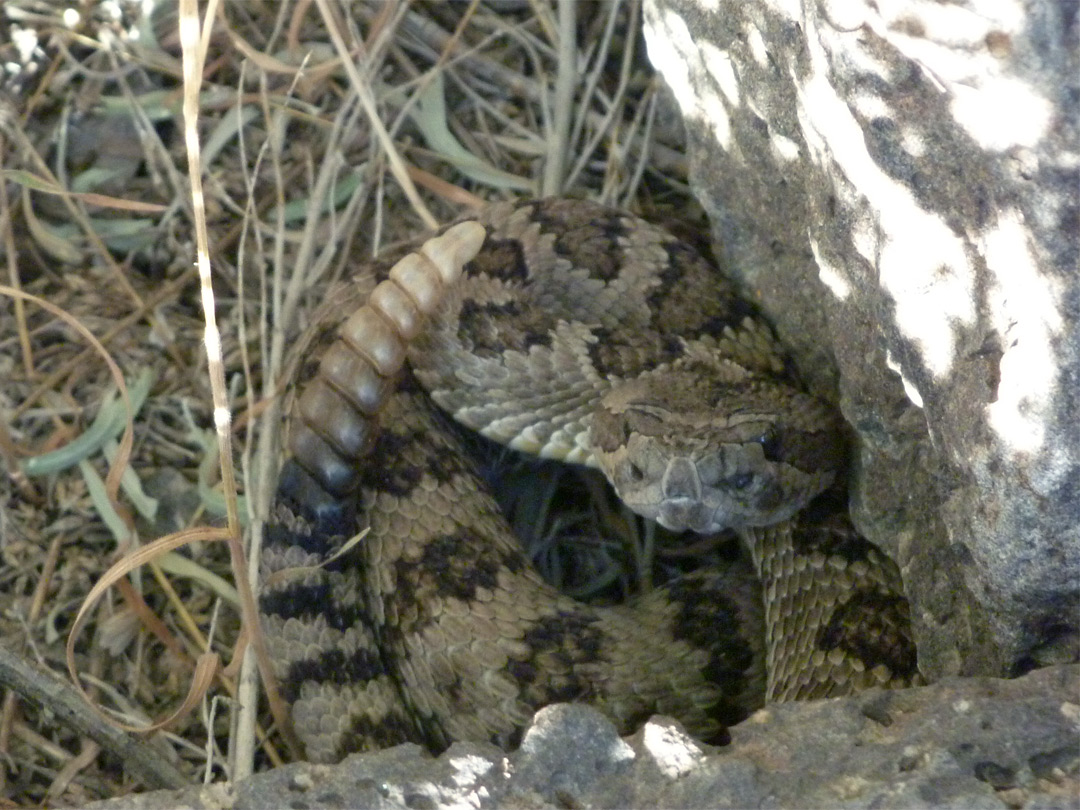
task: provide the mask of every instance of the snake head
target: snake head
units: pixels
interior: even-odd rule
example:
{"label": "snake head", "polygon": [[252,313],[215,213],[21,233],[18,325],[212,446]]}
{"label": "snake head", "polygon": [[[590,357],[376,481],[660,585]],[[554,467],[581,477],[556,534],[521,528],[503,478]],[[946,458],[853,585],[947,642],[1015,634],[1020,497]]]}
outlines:
{"label": "snake head", "polygon": [[631,509],[673,531],[716,532],[726,528],[769,525],[789,518],[829,485],[843,461],[844,448],[837,418],[826,405],[797,389],[752,375],[732,375],[734,379],[710,380],[689,372],[669,372],[650,375],[618,386],[604,396],[592,417],[590,436],[594,457],[620,497]]}

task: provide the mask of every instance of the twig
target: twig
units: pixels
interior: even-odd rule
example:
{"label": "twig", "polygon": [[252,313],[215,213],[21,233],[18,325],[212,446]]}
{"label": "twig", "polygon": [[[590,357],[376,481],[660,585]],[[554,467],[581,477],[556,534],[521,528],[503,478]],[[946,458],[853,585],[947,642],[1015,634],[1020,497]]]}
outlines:
{"label": "twig", "polygon": [[[27,626],[32,626],[38,619],[44,606],[46,597],[55,571],[63,538],[63,534],[55,534],[50,544],[42,569],[34,590],[26,620]],[[0,715],[0,751],[8,751],[8,740],[17,705],[17,695],[13,690],[6,693]],[[7,775],[0,768],[0,787],[3,787]]]}
{"label": "twig", "polygon": [[97,714],[72,687],[52,672],[29,663],[11,653],[6,647],[0,646],[0,684],[55,715],[58,720],[81,735],[88,736],[117,758],[131,775],[150,788],[180,788],[190,784],[184,775],[156,752],[154,747],[110,725]]}

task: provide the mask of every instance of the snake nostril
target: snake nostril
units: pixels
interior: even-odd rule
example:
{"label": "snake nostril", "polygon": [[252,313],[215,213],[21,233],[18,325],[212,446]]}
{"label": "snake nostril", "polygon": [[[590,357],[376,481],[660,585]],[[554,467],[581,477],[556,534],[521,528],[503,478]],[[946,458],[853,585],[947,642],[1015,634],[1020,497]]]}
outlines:
{"label": "snake nostril", "polygon": [[774,428],[770,428],[756,440],[762,447],[764,456],[766,460],[775,462],[781,460],[782,446],[780,437]]}

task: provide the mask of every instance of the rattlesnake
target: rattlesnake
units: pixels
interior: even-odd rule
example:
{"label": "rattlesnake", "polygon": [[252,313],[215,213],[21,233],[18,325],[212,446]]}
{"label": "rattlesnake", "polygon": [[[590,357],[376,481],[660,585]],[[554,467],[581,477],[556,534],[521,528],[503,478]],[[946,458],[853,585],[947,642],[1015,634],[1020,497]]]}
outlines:
{"label": "rattlesnake", "polygon": [[[769,327],[697,253],[669,233],[632,215],[583,201],[551,199],[492,205],[484,212],[410,254],[384,256],[330,295],[297,348],[288,448],[263,554],[262,619],[275,670],[309,759],[332,762],[348,752],[412,741],[440,751],[456,740],[488,740],[510,747],[538,707],[557,701],[588,701],[602,709],[625,734],[656,712],[675,716],[692,732],[711,740],[762,702],[839,694],[874,685],[903,686],[918,678],[898,571],[890,560],[852,530],[837,502],[835,483],[844,460],[839,419],[827,405],[800,390]],[[480,482],[455,422],[516,449],[601,467],[628,506],[670,528],[709,532],[733,527],[748,547],[755,571],[710,569],[683,576],[624,605],[595,608],[561,595],[535,572]],[[343,543],[364,528],[369,532],[341,555]]]}

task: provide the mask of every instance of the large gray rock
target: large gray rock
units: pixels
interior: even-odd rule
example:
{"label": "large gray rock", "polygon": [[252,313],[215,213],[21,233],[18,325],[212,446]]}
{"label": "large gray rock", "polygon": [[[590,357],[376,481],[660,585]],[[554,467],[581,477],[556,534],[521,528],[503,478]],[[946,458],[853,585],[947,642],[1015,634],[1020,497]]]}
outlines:
{"label": "large gray rock", "polygon": [[852,514],[861,530],[900,563],[913,610],[921,670],[931,679],[954,673],[1006,674],[1076,657],[1080,611],[1080,361],[1078,263],[1080,61],[1076,2],[916,2],[883,4],[860,0],[787,0],[780,2],[646,0],[645,31],[650,58],[669,84],[685,117],[697,194],[711,214],[723,258],[779,328],[811,386],[836,399],[857,437],[852,493]]}
{"label": "large gray rock", "polygon": [[1080,702],[1080,668],[1072,665],[1040,670],[1021,679],[949,678],[932,686],[898,692],[875,691],[844,699],[777,705],[761,711],[732,730],[732,744],[718,750],[693,741],[674,721],[656,717],[634,736],[622,740],[601,713],[583,705],[553,705],[538,712],[518,751],[508,754],[488,745],[456,744],[435,760],[412,744],[348,758],[335,767],[300,763],[255,776],[234,786],[220,785],[117,799],[95,805],[100,810],[149,810],[179,807],[254,810],[267,807],[321,808],[552,808],[760,807],[1064,809],[1080,804]]}

